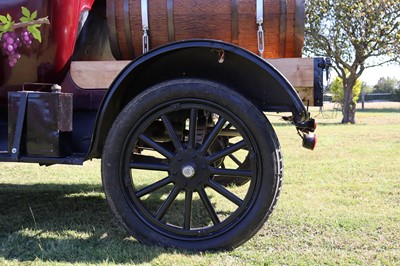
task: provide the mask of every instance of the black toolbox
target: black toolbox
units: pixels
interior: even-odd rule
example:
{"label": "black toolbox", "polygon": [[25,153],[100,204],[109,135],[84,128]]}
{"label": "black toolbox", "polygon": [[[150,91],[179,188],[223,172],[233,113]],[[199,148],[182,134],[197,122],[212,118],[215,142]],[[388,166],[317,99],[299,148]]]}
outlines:
{"label": "black toolbox", "polygon": [[20,92],[10,92],[8,95],[8,149],[11,154],[17,154],[20,156],[64,157],[72,154],[71,144],[72,134],[72,94],[68,93],[52,92],[32,92],[22,91]]}

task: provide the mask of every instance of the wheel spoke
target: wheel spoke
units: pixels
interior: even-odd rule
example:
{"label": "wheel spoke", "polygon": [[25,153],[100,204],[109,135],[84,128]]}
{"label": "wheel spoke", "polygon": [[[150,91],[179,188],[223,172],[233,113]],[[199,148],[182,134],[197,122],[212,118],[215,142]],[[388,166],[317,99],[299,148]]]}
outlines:
{"label": "wheel spoke", "polygon": [[212,130],[208,135],[201,148],[200,147],[200,152],[204,154],[205,154],[218,135],[221,131],[226,121],[226,119],[222,117],[220,117],[217,123]]}
{"label": "wheel spoke", "polygon": [[171,183],[172,181],[169,176],[152,184],[136,192],[135,195],[139,198],[144,196],[161,188]]}
{"label": "wheel spoke", "polygon": [[130,164],[130,168],[133,169],[153,170],[160,171],[168,171],[169,169],[169,165],[165,163],[165,159],[162,159],[151,156],[133,154]]}
{"label": "wheel spoke", "polygon": [[224,187],[216,182],[212,180],[210,180],[208,184],[212,188],[220,194],[238,206],[240,206],[243,202],[243,200],[242,200]]}
{"label": "wheel spoke", "polygon": [[225,127],[224,130],[230,129],[233,125],[229,122]]}
{"label": "wheel spoke", "polygon": [[195,149],[196,145],[197,128],[198,110],[196,109],[191,109],[189,123],[189,133],[188,144],[191,148]]}
{"label": "wheel spoke", "polygon": [[228,155],[231,160],[232,158],[233,163],[234,161],[236,165],[237,164],[239,167],[243,164],[239,161],[241,160],[239,160],[232,154],[230,154]]}
{"label": "wheel spoke", "polygon": [[174,128],[172,124],[168,118],[167,115],[161,115],[161,118],[165,126],[173,144],[177,152],[178,151],[182,151],[182,146],[178,136],[177,135]]}
{"label": "wheel spoke", "polygon": [[215,168],[211,168],[211,173],[215,175],[231,176],[238,177],[252,177],[252,173],[253,174],[251,170],[245,170],[229,169]]}
{"label": "wheel spoke", "polygon": [[184,219],[184,229],[189,230],[190,230],[191,226],[192,214],[192,206],[193,192],[192,190],[188,190],[186,191],[185,200]]}
{"label": "wheel spoke", "polygon": [[214,225],[215,225],[221,222],[217,215],[213,206],[204,189],[205,188],[200,188],[202,189],[198,190],[198,193],[203,203],[203,204],[207,211]]}
{"label": "wheel spoke", "polygon": [[173,155],[170,151],[167,150],[163,147],[151,139],[143,133],[139,135],[139,138],[143,141],[148,145],[154,149],[167,158],[170,159],[174,156]]}
{"label": "wheel spoke", "polygon": [[233,153],[242,148],[246,146],[246,144],[243,140],[223,150],[213,154],[209,156],[208,157],[207,159],[208,163],[211,163],[221,158]]}
{"label": "wheel spoke", "polygon": [[133,169],[153,170],[160,171],[168,171],[170,166],[161,164],[143,163],[131,162],[130,164],[130,168]]}
{"label": "wheel spoke", "polygon": [[180,191],[180,189],[179,189],[175,186],[168,196],[166,200],[157,212],[155,216],[156,219],[161,220],[165,214],[168,209],[171,205],[179,193]]}

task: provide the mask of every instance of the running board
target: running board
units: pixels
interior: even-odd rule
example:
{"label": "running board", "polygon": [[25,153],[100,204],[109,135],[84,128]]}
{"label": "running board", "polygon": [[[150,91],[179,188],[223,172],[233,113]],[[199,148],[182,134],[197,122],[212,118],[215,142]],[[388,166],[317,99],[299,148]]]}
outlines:
{"label": "running board", "polygon": [[14,162],[33,163],[37,163],[41,165],[45,165],[47,166],[55,164],[81,165],[83,165],[83,164],[85,160],[85,155],[83,154],[74,154],[70,156],[66,157],[45,157],[25,156],[21,156],[17,158],[13,156],[9,153],[8,152],[0,151],[0,162]]}

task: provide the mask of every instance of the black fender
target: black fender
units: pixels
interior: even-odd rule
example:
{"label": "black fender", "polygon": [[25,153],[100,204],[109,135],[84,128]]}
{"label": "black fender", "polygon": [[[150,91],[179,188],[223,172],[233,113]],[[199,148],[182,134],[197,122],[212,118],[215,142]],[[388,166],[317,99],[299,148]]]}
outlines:
{"label": "black fender", "polygon": [[127,65],[114,80],[106,94],[97,114],[91,145],[86,159],[101,157],[103,146],[109,130],[118,114],[131,99],[150,86],[167,80],[181,78],[198,78],[216,81],[229,87],[243,95],[251,101],[261,110],[267,112],[292,112],[294,122],[299,123],[308,120],[309,116],[307,111],[296,91],[282,74],[269,63],[257,55],[235,45],[215,40],[189,40],[172,43],[150,51],[137,58]]}

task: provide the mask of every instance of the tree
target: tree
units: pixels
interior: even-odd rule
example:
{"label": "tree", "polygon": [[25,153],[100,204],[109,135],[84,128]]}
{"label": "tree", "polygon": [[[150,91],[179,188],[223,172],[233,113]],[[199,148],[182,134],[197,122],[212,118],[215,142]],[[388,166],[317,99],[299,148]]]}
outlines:
{"label": "tree", "polygon": [[400,81],[394,78],[386,77],[381,77],[378,81],[376,85],[373,87],[374,91],[374,92],[381,93],[394,93],[400,84]]}
{"label": "tree", "polygon": [[[332,83],[329,89],[333,96],[332,97],[333,102],[337,102],[341,103],[343,110],[344,98],[343,80],[339,77],[336,77]],[[352,98],[352,102],[356,103],[358,99],[362,89],[362,85],[363,85],[362,81],[358,79],[355,84],[355,85],[352,90],[353,92]]]}
{"label": "tree", "polygon": [[341,79],[344,90],[343,105],[343,116],[342,123],[355,123],[356,104],[353,100],[353,87],[365,69],[391,62],[400,62],[400,0],[307,0],[306,5],[305,51],[306,55],[327,56],[333,59],[333,68]]}

